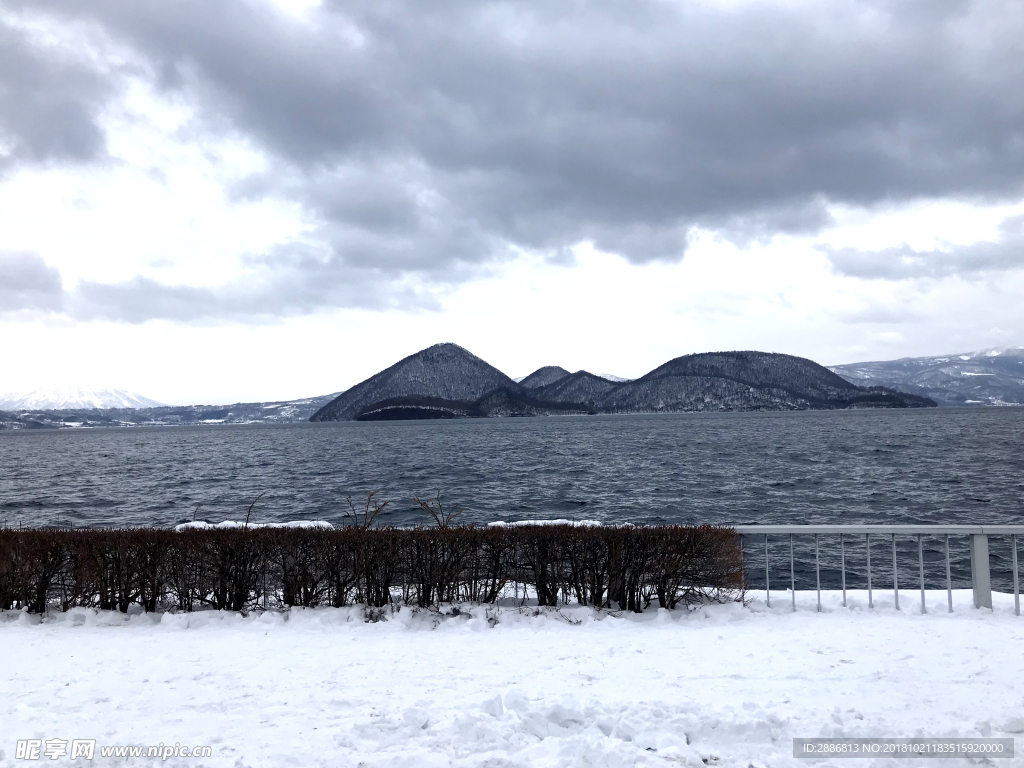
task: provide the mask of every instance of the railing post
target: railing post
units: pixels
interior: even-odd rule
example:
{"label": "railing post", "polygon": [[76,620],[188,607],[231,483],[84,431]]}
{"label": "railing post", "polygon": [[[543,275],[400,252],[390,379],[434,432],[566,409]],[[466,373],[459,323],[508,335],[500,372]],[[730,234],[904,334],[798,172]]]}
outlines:
{"label": "railing post", "polygon": [[926,613],[925,584],[923,557],[923,537],[919,533],[918,537],[919,561],[919,574],[921,598],[921,610],[922,614]]}
{"label": "railing post", "polygon": [[1015,614],[1019,616],[1020,612],[1019,577],[1017,547],[1017,538],[1016,534],[1011,534],[1012,564],[1014,588],[1014,594]]}
{"label": "railing post", "polygon": [[816,576],[817,600],[817,611],[821,613],[821,598],[820,575],[819,541],[819,536],[815,533],[815,554]]}
{"label": "railing post", "polygon": [[895,607],[896,610],[899,610],[898,574],[897,565],[897,560],[896,537],[894,533],[892,536],[892,548],[893,570]]}
{"label": "railing post", "polygon": [[989,559],[988,536],[984,534],[971,534],[970,548],[973,594],[975,608],[986,607],[992,609],[992,597]]}
{"label": "railing post", "polygon": [[765,534],[765,554],[766,562],[765,566],[766,586],[766,606],[770,609],[770,591],[769,568],[769,559],[768,536],[769,535]]}
{"label": "railing post", "polygon": [[950,560],[949,539],[949,535],[945,534],[945,556],[946,576],[947,588],[948,610],[951,614],[953,611],[953,606],[951,584],[951,571]]}
{"label": "railing post", "polygon": [[795,575],[794,552],[794,535],[790,534],[791,585],[792,609],[796,611],[795,590]]}
{"label": "railing post", "polygon": [[740,559],[742,565],[741,576],[741,587],[745,592],[746,582],[745,584],[746,571],[745,548],[743,534],[739,535],[739,545],[741,558]]}
{"label": "railing post", "polygon": [[867,584],[868,590],[869,608],[873,608],[872,578],[871,565],[870,534],[865,534],[867,559]]}
{"label": "railing post", "polygon": [[844,534],[840,534],[841,554],[842,589],[842,603],[845,608],[847,606],[846,587],[845,562],[845,551]]}

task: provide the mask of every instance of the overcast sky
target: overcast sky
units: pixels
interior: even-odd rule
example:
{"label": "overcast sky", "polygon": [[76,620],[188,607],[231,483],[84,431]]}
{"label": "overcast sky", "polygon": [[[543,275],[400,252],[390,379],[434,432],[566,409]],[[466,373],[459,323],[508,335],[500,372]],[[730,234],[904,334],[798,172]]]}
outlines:
{"label": "overcast sky", "polygon": [[458,343],[515,377],[547,364],[634,377],[681,353],[753,348],[795,354],[829,364],[1024,345],[1024,6],[1019,0],[861,2],[622,0],[544,3],[255,0],[107,0],[36,2],[4,1],[0,18],[0,391],[22,391],[59,382],[127,388],[169,403],[281,399],[340,391],[420,348],[445,340]]}

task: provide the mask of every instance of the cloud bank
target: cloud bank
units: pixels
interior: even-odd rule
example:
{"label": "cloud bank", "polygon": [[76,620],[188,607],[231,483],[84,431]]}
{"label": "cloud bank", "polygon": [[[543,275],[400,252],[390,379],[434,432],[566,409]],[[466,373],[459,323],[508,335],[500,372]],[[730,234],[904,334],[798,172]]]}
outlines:
{"label": "cloud bank", "polygon": [[824,249],[832,266],[839,274],[866,279],[899,280],[922,278],[940,278],[953,276],[970,277],[1024,267],[1024,215],[1006,218],[1001,224],[997,240],[923,251],[913,249],[906,245],[874,251],[864,251],[856,248]]}
{"label": "cloud bank", "polygon": [[[183,321],[261,313],[287,315],[336,306],[378,306],[417,297],[416,285],[454,285],[526,250],[563,261],[583,241],[637,263],[682,259],[696,231],[711,231],[740,243],[789,233],[812,235],[831,225],[830,205],[887,206],[923,199],[1014,201],[1024,196],[1024,62],[1024,6],[1010,0],[806,3],[564,2],[330,2],[291,14],[272,3],[134,0],[65,1],[46,5],[14,2],[0,24],[0,67],[14,75],[0,92],[0,173],[50,163],[109,164],[104,113],[132,82],[143,82],[155,95],[190,105],[192,135],[235,135],[263,154],[267,168],[232,184],[227,193],[239,201],[275,196],[298,204],[313,225],[308,238],[252,256],[252,269],[223,287],[166,285],[146,274],[121,283],[83,282],[68,307],[80,316],[139,321],[157,316]],[[1019,266],[1019,224],[999,242],[923,256],[902,248],[876,252],[829,251],[829,260],[841,274],[884,279],[961,274]]]}
{"label": "cloud bank", "polygon": [[48,311],[61,309],[65,298],[60,273],[55,269],[48,266],[37,254],[29,253],[0,251],[0,314],[26,310],[33,311]]}

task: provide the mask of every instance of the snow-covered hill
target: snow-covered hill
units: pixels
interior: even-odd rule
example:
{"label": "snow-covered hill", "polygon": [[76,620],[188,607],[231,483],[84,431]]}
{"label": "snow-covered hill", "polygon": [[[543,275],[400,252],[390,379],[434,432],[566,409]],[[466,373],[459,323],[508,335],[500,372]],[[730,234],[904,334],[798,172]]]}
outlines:
{"label": "snow-covered hill", "polygon": [[407,357],[385,370],[354,386],[315,413],[310,419],[315,422],[352,420],[364,409],[371,405],[396,398],[423,397],[453,401],[473,402],[488,393],[503,388],[518,392],[519,386],[508,376],[458,345],[442,342]]}
{"label": "snow-covered hill", "polygon": [[130,391],[119,389],[92,389],[69,385],[37,390],[27,393],[0,395],[0,410],[10,411],[29,410],[84,409],[141,408],[158,407],[164,404]]}
{"label": "snow-covered hill", "polygon": [[944,405],[1024,405],[1024,347],[1001,347],[949,355],[856,363],[830,367],[832,371],[849,381],[861,386],[881,385],[913,394],[924,395]]}

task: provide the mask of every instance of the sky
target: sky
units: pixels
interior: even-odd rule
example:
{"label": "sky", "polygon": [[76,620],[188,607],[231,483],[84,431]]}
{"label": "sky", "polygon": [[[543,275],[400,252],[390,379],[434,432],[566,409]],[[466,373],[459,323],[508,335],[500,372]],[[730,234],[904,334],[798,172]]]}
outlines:
{"label": "sky", "polygon": [[0,15],[0,391],[23,392],[60,383],[129,389],[166,403],[221,403],[287,399],[341,391],[424,346],[455,341],[514,377],[548,364],[634,378],[680,354],[751,348],[800,355],[828,365],[1024,344],[1024,5],[1015,0],[903,0],[896,2],[785,0],[567,0],[558,3],[368,0],[105,0],[4,1]]}

